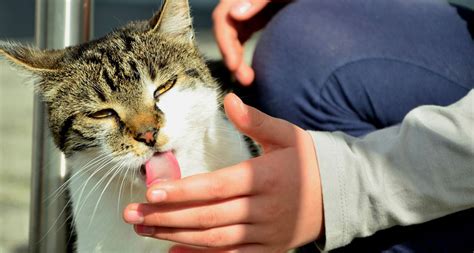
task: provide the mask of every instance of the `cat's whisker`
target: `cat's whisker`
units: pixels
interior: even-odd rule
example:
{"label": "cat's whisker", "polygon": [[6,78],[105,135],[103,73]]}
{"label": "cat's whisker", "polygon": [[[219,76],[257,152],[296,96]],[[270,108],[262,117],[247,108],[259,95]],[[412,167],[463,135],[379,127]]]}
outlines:
{"label": "cat's whisker", "polygon": [[72,213],[70,214],[66,217],[58,228],[56,225],[64,214],[69,206],[72,205],[72,198],[70,198],[66,203],[60,212],[58,216],[50,226],[44,235],[37,243],[39,243],[41,242],[52,232],[53,228],[57,227],[56,232],[57,234],[66,223],[67,225],[68,220],[72,218],[73,218],[74,221],[74,214]]}
{"label": "cat's whisker", "polygon": [[[94,176],[94,175],[98,173],[102,170],[106,168],[111,162],[110,160],[108,161],[106,160],[99,164],[99,165],[93,173],[85,180],[74,194],[74,195],[79,194],[79,198],[77,200],[77,204],[79,205],[75,205],[79,207],[81,202],[82,202],[82,197],[86,188],[86,187],[89,182]],[[78,211],[79,210],[75,210],[74,212]]]}
{"label": "cat's whisker", "polygon": [[[113,153],[109,156],[111,156],[111,160],[104,164],[93,173],[89,177],[83,184],[79,198],[79,202],[81,202],[82,198],[82,196],[87,185],[92,178],[99,172],[111,163],[115,161],[116,161],[116,159]],[[111,173],[112,169],[104,175],[88,193],[83,202],[81,206],[78,202],[78,208],[75,212],[79,213],[82,209],[90,196],[95,190],[110,173]],[[113,166],[114,167],[117,165]]]}
{"label": "cat's whisker", "polygon": [[135,172],[132,168],[131,173],[133,175],[133,179],[131,180],[130,181],[130,191],[129,200],[132,201],[133,197],[133,191],[134,183],[136,180],[137,174],[139,173]]}
{"label": "cat's whisker", "polygon": [[108,154],[103,154],[98,156],[91,160],[71,176],[59,187],[56,190],[43,200],[43,202],[47,202],[48,200],[52,198],[56,198],[63,194],[66,189],[67,189],[68,183],[76,179],[76,178],[85,174],[89,171],[94,169],[94,167],[93,166],[99,163],[103,160],[107,158]]}
{"label": "cat's whisker", "polygon": [[[64,191],[66,191],[68,183],[72,182],[72,181],[77,179],[72,177],[61,186],[63,189],[54,196],[55,199],[59,199],[58,198]],[[66,207],[72,200],[73,193],[70,192],[69,195],[69,199],[67,204],[66,202]],[[83,175],[87,173],[87,171],[94,169],[94,167],[90,167],[92,168],[88,168],[86,171],[82,171],[82,173]],[[52,205],[54,202],[55,201],[51,201],[49,205]],[[104,159],[100,159],[100,160],[104,160],[105,158]],[[78,173],[75,174],[79,174],[79,171]]]}
{"label": "cat's whisker", "polygon": [[[110,160],[106,162],[93,173],[89,176],[87,180],[83,183],[79,197],[78,202],[76,206],[79,207],[73,212],[79,214],[82,209],[85,205],[89,197],[95,189],[96,186],[101,182],[99,179],[99,181],[88,193],[84,199],[83,201],[82,198],[82,197],[86,187],[89,182],[97,173],[106,168],[107,168],[108,165],[114,161],[112,160]],[[107,175],[109,172],[106,173],[106,174]],[[82,201],[82,205],[81,203]]]}
{"label": "cat's whisker", "polygon": [[127,177],[128,173],[128,171],[132,168],[130,166],[124,167],[122,168],[125,168],[120,171],[124,170],[124,174],[119,188],[119,191],[117,205],[117,215],[120,215],[120,203],[122,195],[124,182]]}
{"label": "cat's whisker", "polygon": [[[81,193],[80,195],[79,200],[80,202],[82,200],[82,196],[90,180],[94,178],[96,174],[100,173],[102,170],[107,169],[110,164],[114,162],[110,160],[103,163],[93,172],[81,186]],[[109,171],[104,174],[106,175],[111,171]],[[89,195],[86,195],[86,199],[89,196]],[[92,190],[95,189],[93,186]],[[90,190],[89,193],[90,194]]]}
{"label": "cat's whisker", "polygon": [[[115,173],[113,173],[113,174],[107,182],[105,186],[101,192],[97,201],[94,207],[92,215],[89,222],[89,227],[91,226],[100,202],[105,192],[110,184],[113,180],[120,172],[124,162],[122,161],[121,163],[113,167],[110,171]],[[105,178],[106,178],[106,176],[102,177]]]}
{"label": "cat's whisker", "polygon": [[111,163],[113,159],[106,160],[108,159],[105,158],[100,160],[96,165],[98,165],[97,168],[94,168],[95,170],[87,179],[83,184],[83,186],[81,190],[81,195],[80,193],[79,202],[82,198],[82,192],[84,191],[85,187],[88,183],[89,181],[92,177],[93,176],[98,173],[109,164]]}
{"label": "cat's whisker", "polygon": [[80,201],[83,203],[78,203],[78,210],[74,211],[78,216],[80,216],[79,215],[85,206],[86,206],[90,196],[98,187],[102,182],[103,181],[102,179],[105,179],[109,172],[114,171],[112,170],[111,170],[100,180],[99,181],[92,189],[90,189],[83,201]]}

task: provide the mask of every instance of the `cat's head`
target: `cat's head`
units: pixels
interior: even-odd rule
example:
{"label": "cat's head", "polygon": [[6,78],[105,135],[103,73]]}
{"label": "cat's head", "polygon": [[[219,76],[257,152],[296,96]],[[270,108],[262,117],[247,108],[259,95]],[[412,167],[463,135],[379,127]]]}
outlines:
{"label": "cat's head", "polygon": [[195,45],[189,6],[187,0],[164,1],[162,9],[149,22],[137,22],[131,23],[95,41],[61,50],[40,50],[13,44],[0,44],[0,54],[17,66],[30,72],[38,78],[36,90],[43,98],[48,107],[50,127],[56,144],[68,157],[80,152],[108,153],[120,158],[137,163],[142,163],[156,152],[160,152],[176,148],[180,145],[192,145],[193,141],[198,141],[207,126],[219,112],[218,89]]}

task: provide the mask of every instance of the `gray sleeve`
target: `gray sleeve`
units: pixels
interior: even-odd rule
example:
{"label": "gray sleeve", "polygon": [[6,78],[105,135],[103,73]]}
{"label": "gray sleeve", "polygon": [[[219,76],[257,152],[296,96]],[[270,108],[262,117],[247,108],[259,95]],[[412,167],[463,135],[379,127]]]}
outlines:
{"label": "gray sleeve", "polygon": [[474,207],[474,93],[472,89],[468,95],[456,103],[447,107],[431,106],[422,106],[411,111],[400,125],[374,132],[362,138],[354,138],[341,133],[310,132],[316,147],[322,184],[325,226],[325,241],[317,245],[324,250],[328,250],[344,246],[357,237],[365,237],[371,235],[377,231],[397,225],[407,225],[420,223],[450,214],[454,212]]}

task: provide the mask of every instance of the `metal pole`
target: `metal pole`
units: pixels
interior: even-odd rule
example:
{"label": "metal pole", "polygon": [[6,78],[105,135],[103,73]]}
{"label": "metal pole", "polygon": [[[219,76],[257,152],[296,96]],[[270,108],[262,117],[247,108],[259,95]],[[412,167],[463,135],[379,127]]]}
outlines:
{"label": "metal pole", "polygon": [[[35,96],[34,107],[34,121],[31,194],[30,227],[29,238],[29,253],[38,253],[67,252],[70,234],[65,224],[68,213],[64,211],[67,201],[64,194],[54,197],[53,193],[65,182],[68,174],[64,157],[54,145],[48,128],[46,108],[39,97]],[[39,48],[46,49],[58,49],[84,42],[90,39],[92,32],[93,0],[36,0],[36,43]]]}

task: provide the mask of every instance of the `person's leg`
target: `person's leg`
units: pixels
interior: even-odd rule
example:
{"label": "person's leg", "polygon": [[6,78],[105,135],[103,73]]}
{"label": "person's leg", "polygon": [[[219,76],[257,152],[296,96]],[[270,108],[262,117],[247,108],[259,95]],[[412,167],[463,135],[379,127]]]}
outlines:
{"label": "person's leg", "polygon": [[[421,0],[413,1],[393,0],[389,1],[369,0],[334,0],[330,1],[300,0],[293,3],[281,11],[271,22],[263,33],[255,52],[253,66],[256,72],[256,83],[243,93],[244,100],[271,115],[288,120],[306,129],[329,131],[343,131],[356,137],[372,131],[399,123],[410,109],[425,104],[448,105],[462,98],[474,86],[474,45],[465,22],[444,0],[434,1]],[[469,229],[474,227],[474,210],[469,210],[417,226],[399,227],[382,231],[373,236],[356,240],[338,251],[382,252],[428,252],[473,249],[474,243],[468,243]]]}
{"label": "person's leg", "polygon": [[399,123],[407,112],[417,106],[425,104],[447,105],[460,99],[474,85],[474,47],[465,22],[458,16],[455,9],[448,6],[444,1],[423,0],[406,2],[402,0],[380,1],[376,0],[354,1],[338,0],[334,1],[300,0],[283,9],[271,22],[263,33],[255,52],[253,66],[256,72],[256,83],[246,94],[247,101],[274,116],[286,119],[307,129],[334,131],[339,130],[354,135],[362,135],[373,130]]}

